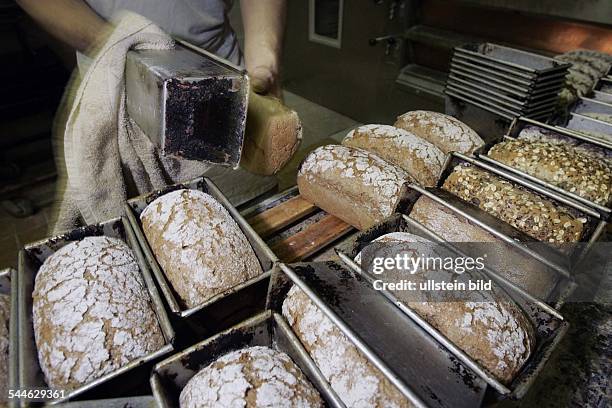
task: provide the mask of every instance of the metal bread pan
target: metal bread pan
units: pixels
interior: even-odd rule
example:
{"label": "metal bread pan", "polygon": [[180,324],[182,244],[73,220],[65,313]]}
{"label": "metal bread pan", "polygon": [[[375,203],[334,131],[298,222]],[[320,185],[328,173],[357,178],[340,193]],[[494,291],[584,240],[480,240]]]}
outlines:
{"label": "metal bread pan", "polygon": [[610,123],[572,112],[570,114],[570,118],[566,126],[567,129],[581,133],[593,138],[604,142],[608,144],[612,144],[612,123]]}
{"label": "metal bread pan", "polygon": [[481,107],[457,97],[451,95],[453,91],[445,92],[445,113],[454,117],[460,120],[469,126],[481,136],[486,143],[500,134],[506,133],[509,125],[513,117],[500,114],[486,106]]}
{"label": "metal bread pan", "polygon": [[603,77],[598,80],[598,81],[594,89],[594,90],[605,93],[612,93],[612,77]]}
{"label": "metal bread pan", "polygon": [[[184,330],[194,333],[203,338],[233,325],[263,309],[271,269],[277,258],[266,244],[214,184],[211,180],[205,177],[199,177],[189,182],[178,184],[128,200],[125,211],[161,291],[168,306],[177,329]],[[160,196],[179,189],[195,189],[209,194],[221,204],[226,209],[242,231],[255,252],[264,273],[215,296],[203,303],[188,309],[179,299],[158,262],[144,234],[140,220],[140,215],[147,205]]]}
{"label": "metal bread pan", "polygon": [[139,396],[120,398],[115,398],[103,400],[76,401],[74,402],[63,403],[61,407],[68,408],[157,408],[157,405],[152,395],[142,395],[144,396]]}
{"label": "metal bread pan", "polygon": [[485,84],[480,84],[474,81],[465,80],[458,77],[451,72],[449,76],[448,83],[454,83],[458,86],[464,87],[469,90],[477,90],[483,92],[488,95],[492,97],[501,99],[515,105],[519,108],[521,108],[527,105],[527,98],[523,98],[515,96],[508,96],[505,92],[496,90],[492,87]]}
{"label": "metal bread pan", "polygon": [[480,406],[486,392],[486,382],[449,352],[394,304],[372,288],[371,284],[341,262],[328,261],[322,262],[298,263],[289,265],[279,264],[281,270],[273,275],[267,304],[274,310],[280,311],[287,293],[293,284],[297,285],[323,313],[327,316],[370,363],[379,370],[415,407],[469,407]]}
{"label": "metal bread pan", "polygon": [[[597,211],[556,192],[547,189],[536,183],[524,179],[514,174],[482,161],[459,153],[453,152],[448,158],[438,183],[438,187],[442,187],[446,179],[458,165],[472,165],[497,176],[511,183],[531,192],[542,196],[556,205],[567,208],[578,216],[586,219],[584,232],[580,241],[571,251],[563,250],[550,246],[551,252],[545,255],[553,260],[553,252],[557,253],[566,260],[561,262],[553,261],[551,266],[567,265],[571,268],[581,261],[605,230],[607,223],[602,219]],[[547,245],[539,244],[538,252],[542,252]],[[568,274],[566,269],[564,274]]]}
{"label": "metal bread pan", "polygon": [[[448,246],[452,252],[474,257],[482,255],[476,253],[471,246],[446,241],[435,232],[405,214],[396,213],[369,229],[355,235],[336,248],[353,260],[365,247],[377,238],[383,235],[394,232],[408,232],[422,237],[436,244]],[[529,289],[524,288],[512,282],[506,277],[507,273],[489,264],[485,271],[490,277],[507,290],[515,301],[534,303],[538,308],[555,317],[562,320],[562,316],[557,310],[574,290],[576,285],[573,279],[558,275],[551,271],[555,275],[550,282],[554,287],[547,298],[543,299],[530,293]],[[522,264],[525,258],[516,260],[520,267],[529,270],[529,273],[537,274],[548,267],[528,257],[530,263],[526,265]],[[504,244],[501,248],[505,254],[515,254],[519,252],[510,244]],[[411,193],[413,204],[422,194],[414,189]]]}
{"label": "metal bread pan", "polygon": [[[19,254],[18,303],[19,323],[19,347],[18,354],[19,388],[24,389],[47,388],[39,363],[35,343],[32,318],[32,295],[36,275],[43,262],[51,255],[70,242],[77,241],[89,236],[105,236],[121,239],[132,249],[145,282],[166,343],[162,348],[157,351],[130,362],[117,370],[104,375],[76,389],[65,393],[64,397],[46,402],[50,404],[57,404],[75,400],[101,400],[111,398],[146,394],[150,392],[145,382],[154,363],[173,350],[174,333],[146,262],[128,222],[123,218],[117,218],[106,222],[76,229],[68,233],[27,245]],[[21,400],[21,405],[26,406],[29,402]]]}
{"label": "metal bread pan", "polygon": [[[564,195],[573,200],[594,209],[599,212],[602,219],[609,220],[612,210],[608,205],[598,204],[571,192],[510,166],[500,162],[488,156],[488,152],[492,146],[490,146],[484,151],[478,154],[478,158],[483,161],[489,163],[518,176],[526,180],[540,185],[543,187],[556,193]],[[508,140],[516,138],[524,127],[528,125],[534,126],[546,132],[552,132],[553,134],[574,140],[584,144],[590,144],[590,142],[574,133],[565,131],[539,122],[530,120],[526,118],[520,118],[510,127]]]}
{"label": "metal bread pan", "polygon": [[178,41],[177,47],[170,49],[132,49],[127,54],[125,65],[126,107],[130,116],[139,126],[163,154],[237,167],[241,158],[248,102],[249,80],[245,70],[204,50],[185,42]]}
{"label": "metal bread pan", "polygon": [[[536,336],[536,348],[531,356],[510,384],[505,385],[498,380],[483,367],[430,324],[407,304],[401,301],[391,292],[384,290],[377,291],[409,317],[465,365],[478,374],[490,387],[488,391],[487,399],[518,399],[522,397],[533,383],[538,373],[543,369],[552,351],[567,331],[568,325],[559,313],[553,310],[539,302],[533,302],[531,298],[524,298],[517,292],[513,292],[508,296],[515,301],[526,314],[535,330]],[[373,286],[376,278],[364,270],[347,255],[339,252],[340,257],[347,267],[356,273]],[[508,295],[502,286],[497,288]],[[460,257],[460,253],[454,252]]]}
{"label": "metal bread pan", "polygon": [[[7,389],[18,389],[18,357],[17,353],[19,345],[18,322],[18,301],[17,299],[18,285],[17,281],[18,277],[17,271],[11,268],[7,268],[0,270],[0,293],[10,296],[9,333],[8,374],[8,384]],[[8,399],[7,406],[11,407],[16,407],[19,402],[15,399]]]}
{"label": "metal bread pan", "polygon": [[584,97],[580,97],[571,109],[572,112],[583,115],[588,116],[587,114],[592,113],[605,115],[609,115],[612,120],[612,104],[606,103],[589,98]]}
{"label": "metal bread pan", "polygon": [[182,390],[190,379],[202,369],[220,357],[230,352],[248,347],[259,346],[264,346],[286,353],[295,362],[310,381],[317,389],[329,407],[345,407],[321,373],[281,315],[268,310],[246,320],[212,337],[198,343],[164,360],[156,365],[150,379],[150,383],[158,407],[162,408],[179,407],[179,397]]}
{"label": "metal bread pan", "polygon": [[[465,96],[447,87],[444,90],[445,95],[447,95],[447,100],[449,97],[453,100],[463,102],[460,104],[465,106],[472,105],[478,108],[486,111],[492,114],[504,119],[509,122],[513,120],[517,116],[514,112],[508,111],[504,109],[492,106],[487,103],[482,103],[482,101],[475,100],[470,97]],[[474,128],[474,126],[464,120],[461,120],[467,123],[470,127]],[[448,108],[446,113],[453,114]],[[464,110],[458,107],[458,111]],[[478,132],[479,134],[482,132]]]}
{"label": "metal bread pan", "polygon": [[594,90],[593,93],[593,99],[600,102],[610,104],[612,104],[612,92],[610,93]]}
{"label": "metal bread pan", "polygon": [[522,74],[542,76],[565,71],[572,65],[541,55],[499,45],[491,43],[481,43],[479,44],[467,44],[456,47],[455,52],[461,53],[502,66]]}

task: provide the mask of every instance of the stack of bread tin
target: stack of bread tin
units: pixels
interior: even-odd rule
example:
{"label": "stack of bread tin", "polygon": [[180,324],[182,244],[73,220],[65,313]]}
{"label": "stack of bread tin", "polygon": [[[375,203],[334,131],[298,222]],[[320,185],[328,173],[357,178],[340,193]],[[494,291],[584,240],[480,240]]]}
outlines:
{"label": "stack of bread tin", "polygon": [[548,57],[490,43],[463,45],[455,48],[445,92],[449,96],[473,105],[510,120],[520,116],[543,120],[547,119],[552,113],[557,103],[558,95],[563,86],[570,64],[561,62]]}

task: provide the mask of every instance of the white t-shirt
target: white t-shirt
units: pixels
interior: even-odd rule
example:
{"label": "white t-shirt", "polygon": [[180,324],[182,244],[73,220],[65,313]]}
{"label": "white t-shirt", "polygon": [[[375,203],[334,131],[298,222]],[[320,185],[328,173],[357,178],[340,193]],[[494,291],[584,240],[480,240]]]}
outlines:
{"label": "white t-shirt", "polygon": [[243,65],[242,53],[234,31],[229,22],[228,14],[232,7],[234,0],[85,0],[89,6],[107,21],[116,13],[122,10],[127,10],[135,12],[147,18],[171,35],[192,43],[231,61],[237,65]]}

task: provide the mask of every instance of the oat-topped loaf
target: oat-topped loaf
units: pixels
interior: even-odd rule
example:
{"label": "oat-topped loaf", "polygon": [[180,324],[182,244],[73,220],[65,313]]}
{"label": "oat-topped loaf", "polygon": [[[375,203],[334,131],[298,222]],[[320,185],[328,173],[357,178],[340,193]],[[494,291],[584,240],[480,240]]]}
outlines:
{"label": "oat-topped loaf", "polygon": [[39,362],[48,386],[52,388],[70,390],[77,388],[163,347],[165,342],[145,284],[131,250],[121,240],[101,236],[88,238],[68,244],[47,258],[39,270],[35,280],[33,296],[33,326]]}
{"label": "oat-topped loaf", "polygon": [[[462,293],[456,294],[452,292],[431,295],[423,292],[421,297],[410,291],[392,290],[397,299],[411,308],[447,338],[501,381],[507,384],[511,381],[528,359],[535,346],[535,332],[527,316],[506,294],[494,286],[493,290],[474,292],[467,296]],[[416,258],[426,256],[442,259],[450,254],[431,242],[419,236],[404,232],[396,232],[378,237],[374,242],[391,244],[374,248],[372,256],[390,258],[403,254]],[[475,272],[466,271],[461,274],[453,274],[452,270],[430,270],[420,269],[411,274],[404,270],[386,269],[384,273],[378,277],[385,282],[398,282],[406,278],[419,285],[429,280],[440,282],[454,282],[456,278],[464,281],[484,278]],[[360,263],[360,253],[355,261]]]}
{"label": "oat-topped loaf", "polygon": [[532,142],[521,140],[508,140],[493,146],[488,153],[491,158],[584,198],[599,204],[605,205],[610,201],[612,193],[612,165],[605,160],[584,154],[571,147],[543,142]]}
{"label": "oat-topped loaf", "polygon": [[508,223],[519,230],[540,241],[549,242],[556,244],[578,242],[582,236],[586,219],[574,215],[570,209],[556,205],[548,199],[527,190],[495,175],[469,165],[458,165],[448,177],[444,183],[443,188],[468,202],[477,206],[486,212]]}
{"label": "oat-topped loaf", "polygon": [[157,260],[174,289],[188,308],[195,307],[216,295],[257,276],[263,272],[255,253],[244,234],[226,209],[210,195],[197,190],[181,189],[162,195],[147,206],[140,216],[144,233]]}
{"label": "oat-topped loaf", "polygon": [[447,154],[453,151],[470,154],[485,143],[475,131],[462,122],[451,116],[436,112],[418,110],[405,113],[398,117],[394,125],[410,132],[430,142],[435,145],[443,152]]}
{"label": "oat-topped loaf", "polygon": [[9,328],[11,299],[9,295],[4,294],[0,294],[0,402],[7,401],[7,398],[9,374],[8,362],[9,358]]}
{"label": "oat-topped loaf", "polygon": [[242,349],[226,354],[204,368],[191,378],[181,392],[179,402],[181,408],[218,407],[272,408],[279,407],[291,407],[298,408],[323,407],[324,403],[316,390],[299,368],[285,353],[274,350],[267,347],[256,346]]}
{"label": "oat-topped loaf", "polygon": [[387,125],[370,124],[359,127],[350,131],[341,143],[346,146],[361,148],[377,155],[387,161],[398,166],[407,172],[420,184],[426,186],[434,186],[437,182],[445,161],[445,155],[438,147],[424,139],[402,129]]}
{"label": "oat-topped loaf", "polygon": [[394,385],[390,383],[377,368],[372,365],[329,318],[323,314],[311,300],[296,286],[292,286],[282,306],[282,313],[305,348],[332,388],[347,407],[366,408],[374,407],[407,408],[413,406]]}
{"label": "oat-topped loaf", "polygon": [[330,145],[317,148],[302,163],[297,176],[297,183],[300,194],[303,198],[359,229],[365,229],[380,221],[393,213],[404,191],[406,182],[414,182],[407,172],[364,150],[338,145]]}

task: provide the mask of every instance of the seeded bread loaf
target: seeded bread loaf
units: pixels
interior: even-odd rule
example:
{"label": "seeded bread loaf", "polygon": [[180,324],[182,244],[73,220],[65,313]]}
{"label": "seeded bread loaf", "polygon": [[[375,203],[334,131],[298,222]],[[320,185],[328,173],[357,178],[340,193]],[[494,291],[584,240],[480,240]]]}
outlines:
{"label": "seeded bread loaf", "polygon": [[501,220],[506,222],[526,234],[539,241],[548,242],[557,244],[579,242],[582,236],[587,219],[576,216],[570,209],[560,206],[541,196],[525,189],[495,175],[469,165],[458,165],[444,182],[443,188]]}
{"label": "seeded bread loaf", "polygon": [[513,283],[540,299],[547,300],[554,288],[559,278],[555,271],[543,265],[531,257],[512,248],[507,244],[484,229],[426,196],[421,196],[415,203],[409,216],[423,225],[446,241],[458,243],[483,242],[477,249],[488,255],[486,265]]}
{"label": "seeded bread loaf", "polygon": [[144,233],[157,261],[180,299],[190,309],[219,294],[261,274],[262,270],[254,251],[246,238],[227,210],[210,195],[197,190],[181,189],[162,195],[147,206],[140,216]]}
{"label": "seeded bread loaf", "polygon": [[3,402],[8,400],[7,396],[8,391],[9,371],[8,364],[9,366],[9,324],[10,318],[11,300],[10,296],[4,294],[0,294],[0,404]]}
{"label": "seeded bread loaf", "polygon": [[347,407],[364,408],[381,408],[388,407],[407,408],[413,406],[361,353],[333,323],[328,317],[324,315],[308,297],[296,286],[292,286],[282,306],[282,313],[297,336],[334,391]]}
{"label": "seeded bread loaf", "polygon": [[609,203],[612,195],[612,165],[604,160],[583,154],[570,147],[543,142],[532,142],[521,140],[508,140],[493,146],[488,153],[490,157],[502,163],[584,198],[599,204],[605,205]]}
{"label": "seeded bread loaf", "polygon": [[[433,294],[422,292],[417,295],[410,291],[398,290],[391,291],[397,299],[411,308],[447,338],[502,382],[508,384],[514,377],[528,359],[535,345],[535,332],[527,316],[505,293],[495,287],[490,291],[473,292],[468,295],[456,292],[437,292]],[[419,236],[404,232],[396,232],[378,237],[374,242],[381,242],[394,245],[380,246],[374,249],[376,257],[393,258],[401,253],[416,258],[424,256],[444,259],[451,253],[439,251],[439,247]],[[417,286],[430,280],[449,282],[482,279],[478,273],[467,270],[461,274],[456,274],[447,269],[417,270],[412,274],[404,270],[386,269],[379,278],[388,283],[401,281],[405,279],[415,282]]]}
{"label": "seeded bread loaf", "polygon": [[107,237],[87,237],[81,241],[70,243],[47,258],[36,275],[33,294],[33,326],[39,362],[48,386],[52,388],[70,390],[77,388],[163,347],[165,342],[145,284],[131,250],[120,240]]}
{"label": "seeded bread loaf", "polygon": [[443,152],[447,154],[454,151],[467,154],[471,154],[475,150],[485,144],[484,142],[475,131],[465,124],[457,119],[451,116],[436,112],[419,110],[405,113],[397,118],[394,126],[408,131],[430,142],[439,148]]}
{"label": "seeded bread loaf", "polygon": [[309,154],[300,167],[297,177],[297,183],[301,197],[359,229],[368,228],[393,213],[406,188],[405,183],[414,181],[405,171],[364,150],[338,145],[321,146]]}
{"label": "seeded bread loaf", "polygon": [[324,407],[323,402],[317,391],[295,363],[284,353],[263,346],[255,346],[231,352],[221,357],[201,370],[191,378],[181,392],[179,400],[180,408],[215,407],[219,408],[228,407],[262,408],[287,407],[304,408]]}
{"label": "seeded bread loaf", "polygon": [[433,144],[405,130],[387,125],[364,125],[350,131],[341,143],[346,146],[364,149],[401,168],[411,175],[419,184],[426,186],[434,186],[437,182],[445,161],[445,154]]}

